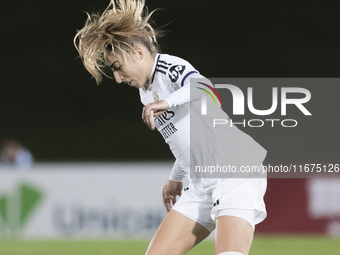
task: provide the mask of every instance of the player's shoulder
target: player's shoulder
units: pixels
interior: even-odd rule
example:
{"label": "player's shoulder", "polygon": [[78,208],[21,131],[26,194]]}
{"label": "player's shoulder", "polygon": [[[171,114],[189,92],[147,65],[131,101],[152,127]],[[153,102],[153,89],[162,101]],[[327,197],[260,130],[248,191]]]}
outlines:
{"label": "player's shoulder", "polygon": [[[172,71],[178,66],[184,67],[182,68],[184,69],[183,71],[187,68],[193,68],[191,64],[186,60],[182,58],[175,56],[167,54],[160,54],[160,57],[157,64],[159,66],[163,66],[161,65],[168,67],[167,70],[171,72]],[[179,69],[183,69],[181,68],[176,68]]]}
{"label": "player's shoulder", "polygon": [[157,71],[162,71],[165,76],[164,78],[169,82],[174,83],[181,81],[188,73],[193,72],[198,72],[188,61],[176,56],[171,55],[167,54],[162,54],[158,55],[160,56],[157,63],[156,68]]}

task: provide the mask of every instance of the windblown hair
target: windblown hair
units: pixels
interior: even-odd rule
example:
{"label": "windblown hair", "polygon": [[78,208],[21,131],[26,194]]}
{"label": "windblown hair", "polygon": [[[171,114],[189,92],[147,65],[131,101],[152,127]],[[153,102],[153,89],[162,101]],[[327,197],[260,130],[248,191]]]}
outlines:
{"label": "windblown hair", "polygon": [[91,14],[87,13],[88,17],[84,27],[78,31],[74,39],[74,44],[82,60],[85,67],[94,78],[98,85],[102,80],[102,75],[107,75],[102,71],[105,66],[104,51],[107,50],[112,51],[113,54],[121,54],[125,60],[132,57],[134,50],[134,45],[137,43],[144,45],[150,52],[153,56],[158,50],[157,38],[161,36],[161,31],[152,28],[149,22],[150,18],[154,11],[149,13],[145,7],[145,0],[110,0],[110,3],[102,14]]}

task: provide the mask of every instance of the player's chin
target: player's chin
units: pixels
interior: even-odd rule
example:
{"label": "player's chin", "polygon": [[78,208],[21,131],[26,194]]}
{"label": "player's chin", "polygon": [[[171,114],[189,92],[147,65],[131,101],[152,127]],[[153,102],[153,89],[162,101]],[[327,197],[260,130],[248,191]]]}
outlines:
{"label": "player's chin", "polygon": [[138,89],[143,86],[141,85],[137,82],[138,81],[133,80],[128,84],[130,87],[133,87]]}
{"label": "player's chin", "polygon": [[132,86],[138,89],[141,88],[145,87],[144,86],[144,84],[136,82],[136,84],[135,82]]}

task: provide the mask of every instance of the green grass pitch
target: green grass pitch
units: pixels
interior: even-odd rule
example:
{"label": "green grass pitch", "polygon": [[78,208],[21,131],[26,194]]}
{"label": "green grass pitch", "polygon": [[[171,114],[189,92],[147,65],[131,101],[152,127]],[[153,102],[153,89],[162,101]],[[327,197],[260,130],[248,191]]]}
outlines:
{"label": "green grass pitch", "polygon": [[[87,255],[133,255],[144,254],[148,245],[148,241],[112,241],[108,240],[78,241],[28,240],[0,240],[0,254],[3,255]],[[336,239],[323,237],[256,237],[251,248],[250,255],[327,255],[340,255],[340,239]],[[192,255],[214,255],[214,246],[213,241],[204,241],[187,254]]]}

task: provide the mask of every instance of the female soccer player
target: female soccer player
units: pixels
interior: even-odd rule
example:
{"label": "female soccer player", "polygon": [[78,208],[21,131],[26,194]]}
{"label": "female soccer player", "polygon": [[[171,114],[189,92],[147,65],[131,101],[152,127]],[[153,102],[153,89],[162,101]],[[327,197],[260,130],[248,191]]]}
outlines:
{"label": "female soccer player", "polygon": [[[85,26],[76,34],[74,42],[85,67],[99,84],[104,74],[103,70],[105,66],[111,67],[116,83],[124,83],[139,89],[141,100],[144,105],[142,119],[151,130],[158,129],[170,147],[176,159],[169,178],[163,189],[163,202],[168,213],[156,232],[147,250],[147,255],[186,254],[190,249],[203,240],[216,228],[215,249],[215,254],[222,255],[247,255],[252,242],[255,224],[259,223],[266,217],[266,213],[263,199],[266,187],[266,179],[246,178],[190,178],[190,161],[201,165],[205,162],[212,162],[214,154],[205,155],[200,145],[202,141],[209,146],[209,141],[204,137],[191,144],[194,149],[190,151],[190,109],[189,105],[194,99],[190,97],[190,81],[194,78],[204,78],[189,62],[177,57],[158,53],[157,39],[160,35],[159,31],[152,28],[149,22],[151,14],[144,10],[144,0],[111,0],[110,4],[101,15],[95,14],[89,15]],[[223,157],[231,161],[238,157],[251,156],[257,164],[261,164],[266,154],[265,150],[251,138],[236,128],[225,128],[223,137],[217,138],[225,148]],[[182,196],[182,180],[187,173],[191,185],[185,189]],[[205,126],[200,124],[200,118],[196,118],[197,126]],[[208,129],[209,139],[214,136]],[[176,196],[181,197],[176,203]],[[243,154],[239,151],[248,151]]]}

